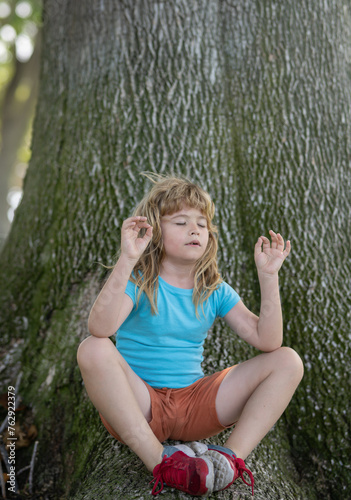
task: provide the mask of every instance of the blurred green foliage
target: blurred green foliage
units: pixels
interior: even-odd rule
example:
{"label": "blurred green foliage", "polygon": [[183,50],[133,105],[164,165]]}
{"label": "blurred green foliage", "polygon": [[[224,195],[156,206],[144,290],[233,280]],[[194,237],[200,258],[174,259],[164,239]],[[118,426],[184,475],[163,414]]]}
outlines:
{"label": "blurred green foliage", "polygon": [[[5,95],[7,86],[14,76],[15,72],[16,61],[18,58],[18,47],[16,47],[16,41],[18,45],[19,37],[24,37],[34,46],[36,34],[41,25],[42,0],[7,0],[5,1],[0,1],[0,106],[1,106]],[[13,30],[9,29],[10,26]]]}

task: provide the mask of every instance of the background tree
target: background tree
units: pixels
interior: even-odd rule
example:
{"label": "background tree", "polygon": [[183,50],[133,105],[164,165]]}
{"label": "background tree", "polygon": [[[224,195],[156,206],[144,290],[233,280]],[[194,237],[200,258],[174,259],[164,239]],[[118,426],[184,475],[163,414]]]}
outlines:
{"label": "background tree", "polygon": [[[252,252],[256,237],[273,227],[292,241],[292,254],[280,278],[285,322],[285,344],[294,347],[305,361],[305,377],[286,413],[246,462],[255,474],[257,499],[291,499],[350,498],[350,397],[350,177],[350,12],[340,1],[265,2],[240,0],[233,2],[216,0],[186,2],[91,0],[81,1],[45,0],[39,99],[33,133],[32,156],[25,182],[23,199],[1,257],[1,327],[7,353],[2,370],[4,390],[22,370],[21,395],[32,408],[39,435],[34,488],[55,498],[144,498],[150,493],[149,474],[139,460],[106,433],[84,391],[75,358],[77,345],[87,334],[87,315],[104,276],[96,261],[112,264],[119,245],[120,225],[149,186],[139,173],[144,170],[186,174],[207,189],[216,201],[220,240],[220,267],[225,278],[238,290],[248,307],[258,311],[259,293]],[[254,350],[232,336],[222,322],[216,324],[207,339],[205,371],[209,373],[255,354]],[[229,491],[215,494],[215,498],[250,498],[250,492],[239,484]],[[167,498],[184,498],[180,492],[167,492]],[[18,460],[25,460],[31,449],[18,454]]]}
{"label": "background tree", "polygon": [[0,5],[0,168],[0,251],[10,228],[14,210],[19,203],[22,192],[21,187],[30,156],[31,129],[37,98],[40,56],[40,33],[39,29],[41,24],[41,0],[1,0]]}

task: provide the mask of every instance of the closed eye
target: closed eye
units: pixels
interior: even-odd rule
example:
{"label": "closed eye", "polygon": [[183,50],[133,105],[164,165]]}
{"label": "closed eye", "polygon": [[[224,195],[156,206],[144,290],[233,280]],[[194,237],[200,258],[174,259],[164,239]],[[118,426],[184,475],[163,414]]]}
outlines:
{"label": "closed eye", "polygon": [[[176,226],[185,226],[186,224],[186,222],[176,222],[176,224],[175,222]],[[203,224],[198,224],[199,227],[201,227],[201,229],[205,229],[207,226]]]}
{"label": "closed eye", "polygon": [[[175,224],[178,225],[183,226],[187,224],[185,222],[181,223],[180,224],[179,222]],[[198,226],[202,228],[206,228],[206,225],[198,224]]]}

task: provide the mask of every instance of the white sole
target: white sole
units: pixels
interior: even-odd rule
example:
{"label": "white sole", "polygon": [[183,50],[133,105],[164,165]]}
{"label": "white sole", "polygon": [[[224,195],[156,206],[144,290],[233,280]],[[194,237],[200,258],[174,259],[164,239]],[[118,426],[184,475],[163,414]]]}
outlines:
{"label": "white sole", "polygon": [[209,450],[200,457],[204,459],[207,455],[212,462],[214,470],[214,478],[213,491],[219,491],[225,488],[233,481],[234,477],[234,472],[229,462],[225,456],[218,452],[214,450]]}

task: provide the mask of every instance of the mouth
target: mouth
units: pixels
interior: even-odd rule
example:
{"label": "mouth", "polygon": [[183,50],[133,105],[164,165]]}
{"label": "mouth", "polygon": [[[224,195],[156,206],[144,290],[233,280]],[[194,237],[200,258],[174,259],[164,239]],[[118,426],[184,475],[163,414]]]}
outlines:
{"label": "mouth", "polygon": [[201,246],[199,241],[197,240],[195,240],[187,244],[186,245],[186,246],[190,246],[199,247]]}

